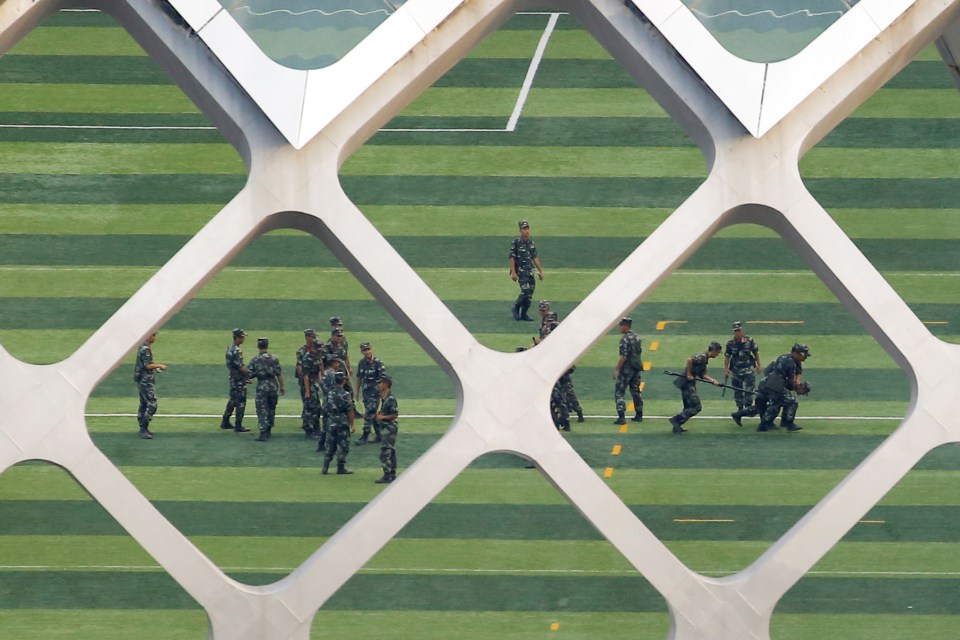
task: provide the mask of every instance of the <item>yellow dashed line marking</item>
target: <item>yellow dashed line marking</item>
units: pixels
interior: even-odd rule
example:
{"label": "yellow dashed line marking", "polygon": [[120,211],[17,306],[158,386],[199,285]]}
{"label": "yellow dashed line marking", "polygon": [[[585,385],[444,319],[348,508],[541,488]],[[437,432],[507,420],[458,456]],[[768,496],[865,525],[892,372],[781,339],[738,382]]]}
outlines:
{"label": "yellow dashed line marking", "polygon": [[884,524],[887,522],[884,520],[862,520],[858,522],[864,524]]}
{"label": "yellow dashed line marking", "polygon": [[667,324],[685,324],[688,322],[684,320],[668,320],[664,321],[659,321],[656,326],[656,330],[660,331],[664,330]]}
{"label": "yellow dashed line marking", "polygon": [[614,470],[612,467],[609,467],[604,470],[604,475],[603,473],[604,478],[608,478],[612,477]]}
{"label": "yellow dashed line marking", "polygon": [[629,429],[628,425],[624,424],[625,425],[621,425],[619,431],[621,433],[627,433]]}
{"label": "yellow dashed line marking", "polygon": [[804,324],[804,321],[800,320],[782,320],[784,321],[776,320],[749,320],[745,322],[748,324],[761,324],[784,325],[791,325]]}
{"label": "yellow dashed line marking", "polygon": [[732,523],[736,521],[732,519],[673,519],[674,522],[681,523]]}
{"label": "yellow dashed line marking", "polygon": [[658,350],[659,346],[659,341],[655,340],[650,343],[649,348],[652,352]]}
{"label": "yellow dashed line marking", "polygon": [[651,370],[652,364],[650,361],[647,361],[643,363],[643,371],[647,371]]}
{"label": "yellow dashed line marking", "polygon": [[947,321],[923,321],[923,324],[928,325],[946,325],[950,323]]}
{"label": "yellow dashed line marking", "polygon": [[622,446],[618,444],[614,445],[610,454],[615,456],[620,455],[620,454],[622,450]]}
{"label": "yellow dashed line marking", "polygon": [[560,627],[559,623],[558,623],[555,622],[550,625],[550,630],[553,631],[558,631]]}

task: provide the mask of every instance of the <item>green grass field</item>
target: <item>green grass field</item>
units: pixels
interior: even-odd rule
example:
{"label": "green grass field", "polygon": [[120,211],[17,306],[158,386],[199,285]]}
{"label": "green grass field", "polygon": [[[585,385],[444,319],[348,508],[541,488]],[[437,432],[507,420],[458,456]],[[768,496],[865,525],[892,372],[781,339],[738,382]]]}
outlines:
{"label": "green grass field", "polygon": [[[645,523],[689,566],[708,575],[728,575],[749,565],[894,430],[910,404],[910,380],[784,242],[764,228],[740,224],[717,234],[631,314],[651,365],[644,387],[648,419],[624,433],[610,423],[617,338],[613,330],[580,359],[573,379],[588,418],[566,437]],[[695,189],[706,175],[705,161],[690,140],[569,15],[560,17],[516,132],[402,132],[389,129],[504,129],[547,16],[516,15],[349,159],[340,176],[347,193],[481,343],[504,352],[529,343],[534,328],[509,317],[516,288],[507,275],[506,253],[518,219],[528,218],[548,275],[536,291],[565,316]],[[76,349],[243,186],[246,175],[238,154],[109,16],[62,11],[18,44],[0,62],[0,342],[15,357],[38,364],[57,362]],[[137,439],[130,358],[100,385],[88,403],[88,426],[96,443],[170,520],[227,573],[246,582],[266,585],[291,571],[379,492],[376,449],[354,447],[351,478],[321,477],[315,447],[301,438],[297,393],[281,399],[276,437],[265,446],[216,427],[227,395],[222,355],[235,325],[268,337],[289,373],[304,327],[326,329],[329,315],[342,316],[352,349],[368,339],[395,377],[401,414],[400,472],[439,438],[456,410],[454,384],[316,238],[282,230],[256,239],[160,330],[154,356],[171,367],[158,382],[160,409],[150,443]],[[670,624],[664,599],[542,477],[516,457],[500,453],[477,460],[320,610],[312,636],[431,638],[664,638]],[[960,337],[960,207],[960,97],[947,69],[931,46],[805,157],[800,168],[812,192],[935,335],[953,343]],[[0,638],[121,638],[204,638],[204,611],[61,469],[32,462],[0,474]],[[951,637],[960,615],[960,448],[946,445],[931,454],[782,600],[773,619],[774,639],[908,640]],[[733,401],[705,388],[704,409],[682,441],[671,436],[666,419],[680,403],[662,368],[677,369],[712,339],[727,340],[732,320],[744,320],[767,362],[801,339],[812,347],[805,373],[815,392],[800,405],[801,434],[758,434],[729,420]]]}

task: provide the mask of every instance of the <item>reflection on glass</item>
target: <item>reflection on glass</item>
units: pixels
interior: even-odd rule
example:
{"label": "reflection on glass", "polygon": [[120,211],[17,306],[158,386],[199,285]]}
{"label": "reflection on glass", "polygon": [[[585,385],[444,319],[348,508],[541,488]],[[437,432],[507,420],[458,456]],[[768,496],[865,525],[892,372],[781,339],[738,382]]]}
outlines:
{"label": "reflection on glass", "polygon": [[295,69],[318,69],[337,62],[406,2],[406,0],[218,0],[267,55],[279,63]]}
{"label": "reflection on glass", "polygon": [[726,50],[744,59],[759,62],[774,62],[792,57],[814,40],[860,0],[800,0],[796,2],[786,2],[782,0],[681,0]]}

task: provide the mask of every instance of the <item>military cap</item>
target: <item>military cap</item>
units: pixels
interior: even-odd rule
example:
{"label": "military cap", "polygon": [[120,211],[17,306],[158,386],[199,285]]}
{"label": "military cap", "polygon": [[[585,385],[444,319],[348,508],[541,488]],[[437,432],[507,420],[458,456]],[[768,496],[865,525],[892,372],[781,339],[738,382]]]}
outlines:
{"label": "military cap", "polygon": [[734,321],[732,325],[732,330],[736,331],[738,330],[742,330],[743,326],[742,322],[738,321]]}
{"label": "military cap", "polygon": [[343,336],[343,332],[341,329],[337,328],[331,330],[331,336]]}
{"label": "military cap", "polygon": [[316,337],[316,333],[312,328],[308,328],[304,330],[304,334],[305,336]]}
{"label": "military cap", "polygon": [[551,304],[549,301],[545,300],[541,300],[538,305],[540,310],[547,310],[551,308]]}
{"label": "military cap", "polygon": [[619,321],[619,325],[623,325],[632,326],[632,318],[628,317],[624,317]]}
{"label": "military cap", "polygon": [[340,318],[336,316],[333,316],[329,318],[329,323],[332,325],[342,325],[342,322]]}
{"label": "military cap", "polygon": [[264,337],[259,337],[257,341],[257,344],[258,348],[267,348],[269,344],[269,342],[268,338]]}
{"label": "military cap", "polygon": [[372,348],[370,343],[368,342],[362,342],[359,346],[359,347],[361,351],[365,351]]}
{"label": "military cap", "polygon": [[722,350],[722,347],[720,343],[716,341],[712,341],[709,345],[708,349],[712,351],[718,351]]}
{"label": "military cap", "polygon": [[558,314],[555,312],[551,311],[545,315],[545,319],[549,322],[549,321],[558,322]]}
{"label": "military cap", "polygon": [[247,335],[245,331],[243,329],[239,328],[235,328],[232,332],[232,334],[234,338],[239,337],[244,337]]}
{"label": "military cap", "polygon": [[527,220],[520,220],[518,223],[518,227],[521,229],[525,228],[529,228],[529,224]]}
{"label": "military cap", "polygon": [[809,348],[806,344],[800,343],[795,343],[792,348],[792,351],[808,357],[810,356],[810,352]]}
{"label": "military cap", "polygon": [[334,380],[338,383],[342,382],[346,380],[346,372],[345,372],[341,370],[337,370],[334,375]]}
{"label": "military cap", "polygon": [[392,376],[390,374],[386,373],[382,373],[380,377],[380,381],[388,383],[388,384],[392,384],[393,380]]}

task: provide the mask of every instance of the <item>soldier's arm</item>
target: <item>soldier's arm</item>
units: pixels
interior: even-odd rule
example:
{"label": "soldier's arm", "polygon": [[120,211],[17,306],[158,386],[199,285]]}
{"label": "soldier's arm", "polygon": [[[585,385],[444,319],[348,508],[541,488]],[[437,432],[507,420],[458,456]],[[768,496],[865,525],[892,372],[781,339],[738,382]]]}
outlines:
{"label": "soldier's arm", "polygon": [[725,379],[729,374],[731,355],[726,355],[723,366],[723,372]]}
{"label": "soldier's arm", "polygon": [[544,279],[544,272],[539,259],[536,255],[533,259],[533,264],[537,267],[539,274],[539,279],[542,280]]}
{"label": "soldier's arm", "polygon": [[689,380],[694,380],[693,371],[693,357],[688,357],[686,364],[686,378]]}
{"label": "soldier's arm", "polygon": [[277,376],[279,382],[280,388],[280,392],[281,394],[285,394],[285,389],[284,378],[282,374],[282,373]]}

